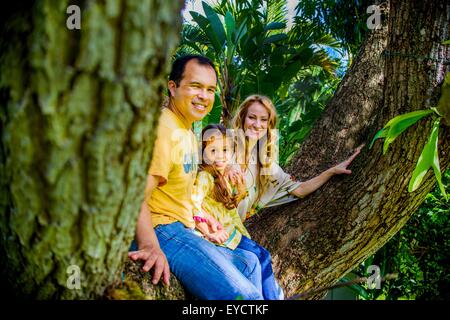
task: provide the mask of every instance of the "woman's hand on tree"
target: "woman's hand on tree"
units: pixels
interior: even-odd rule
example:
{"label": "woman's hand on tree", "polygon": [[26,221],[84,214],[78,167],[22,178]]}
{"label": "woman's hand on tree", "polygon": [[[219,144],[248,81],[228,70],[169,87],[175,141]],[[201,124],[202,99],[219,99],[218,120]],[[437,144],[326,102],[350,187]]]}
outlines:
{"label": "woman's hand on tree", "polygon": [[355,153],[346,160],[331,168],[330,170],[332,174],[350,174],[353,172],[350,170],[346,168],[352,163],[352,162],[359,154],[364,146],[364,144],[362,144],[356,149]]}

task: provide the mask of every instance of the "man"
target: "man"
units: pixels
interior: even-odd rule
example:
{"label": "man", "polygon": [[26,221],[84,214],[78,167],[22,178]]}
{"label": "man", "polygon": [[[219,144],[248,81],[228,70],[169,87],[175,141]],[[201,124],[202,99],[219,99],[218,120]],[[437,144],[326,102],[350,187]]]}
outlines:
{"label": "man", "polygon": [[[232,250],[214,245],[194,233],[195,224],[193,219],[192,210],[191,190],[197,173],[197,143],[191,128],[194,121],[200,120],[211,111],[214,101],[215,90],[217,83],[217,76],[214,66],[210,60],[201,56],[187,56],[177,59],[173,64],[168,84],[170,104],[168,108],[163,109],[160,119],[145,194],[145,199],[142,204],[136,231],[136,240],[140,250],[129,253],[129,257],[134,260],[140,259],[146,261],[142,270],[147,271],[154,268],[153,281],[155,285],[162,276],[164,284],[169,285],[170,268],[187,290],[200,299],[262,299],[261,286],[261,268],[256,256],[250,252],[240,249]],[[212,228],[217,228],[213,221],[208,221]]]}

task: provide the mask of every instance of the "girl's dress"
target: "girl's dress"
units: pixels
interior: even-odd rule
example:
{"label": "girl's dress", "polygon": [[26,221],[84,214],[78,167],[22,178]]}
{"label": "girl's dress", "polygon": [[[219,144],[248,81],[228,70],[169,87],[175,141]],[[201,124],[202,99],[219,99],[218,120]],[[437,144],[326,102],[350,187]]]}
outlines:
{"label": "girl's dress", "polygon": [[[239,215],[237,209],[227,209],[222,203],[218,202],[213,198],[212,191],[214,187],[214,177],[210,174],[204,171],[200,171],[197,176],[194,186],[192,196],[194,204],[194,216],[203,216],[203,212],[208,213],[221,223],[223,227],[230,235],[228,239],[221,245],[233,250],[237,248],[251,252],[257,256],[261,266],[262,288],[263,297],[267,300],[281,300],[285,297],[283,291],[277,282],[273,273],[271,258],[269,251],[252,240]],[[227,186],[231,192],[231,185],[227,182]],[[199,231],[198,235],[203,236]]]}

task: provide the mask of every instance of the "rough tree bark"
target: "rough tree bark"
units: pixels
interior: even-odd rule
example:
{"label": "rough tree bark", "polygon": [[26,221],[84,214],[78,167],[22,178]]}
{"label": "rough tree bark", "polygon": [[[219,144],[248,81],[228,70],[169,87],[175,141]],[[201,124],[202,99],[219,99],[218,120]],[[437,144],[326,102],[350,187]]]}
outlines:
{"label": "rough tree bark", "polygon": [[[140,0],[77,1],[81,11],[81,30],[70,30],[66,27],[67,7],[75,2],[42,0],[31,3],[18,3],[2,12],[0,99],[0,123],[2,134],[0,148],[0,227],[1,237],[0,254],[2,282],[9,280],[6,284],[15,295],[34,298],[93,298],[103,295],[106,286],[120,278],[120,271],[133,236],[145,184],[154,136],[154,130],[161,104],[171,57],[177,45],[181,24],[182,1]],[[80,290],[70,290],[66,284],[76,289],[76,267],[80,270]]]}
{"label": "rough tree bark", "polygon": [[[385,244],[406,222],[435,184],[433,174],[429,171],[420,188],[413,193],[408,193],[407,189],[410,177],[432,127],[432,120],[427,118],[412,126],[393,143],[386,155],[382,156],[382,143],[377,141],[372,149],[364,148],[362,153],[351,166],[353,175],[335,177],[321,189],[304,199],[292,204],[268,210],[252,221],[250,230],[256,240],[267,246],[273,255],[275,270],[288,296],[302,291],[333,284]],[[368,143],[377,131],[389,120],[399,114],[436,106],[440,93],[440,85],[448,68],[450,48],[441,44],[449,37],[449,15],[450,6],[443,1],[410,1],[392,0],[381,5],[385,19],[381,29],[372,31],[352,66],[340,85],[323,116],[316,125],[287,170],[301,180],[307,179],[347,157],[355,147],[362,143]],[[450,129],[446,127],[440,130],[439,143],[441,171],[450,166]]]}

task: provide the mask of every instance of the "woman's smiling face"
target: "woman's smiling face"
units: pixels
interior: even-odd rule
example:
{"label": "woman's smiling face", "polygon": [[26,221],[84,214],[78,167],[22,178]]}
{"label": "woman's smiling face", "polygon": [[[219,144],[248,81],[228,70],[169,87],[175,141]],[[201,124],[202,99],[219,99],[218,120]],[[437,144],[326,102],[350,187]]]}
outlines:
{"label": "woman's smiling face", "polygon": [[269,112],[262,104],[258,102],[254,102],[251,106],[248,107],[247,113],[244,120],[244,130],[247,137],[251,139],[258,140],[262,137],[267,133],[269,117]]}

